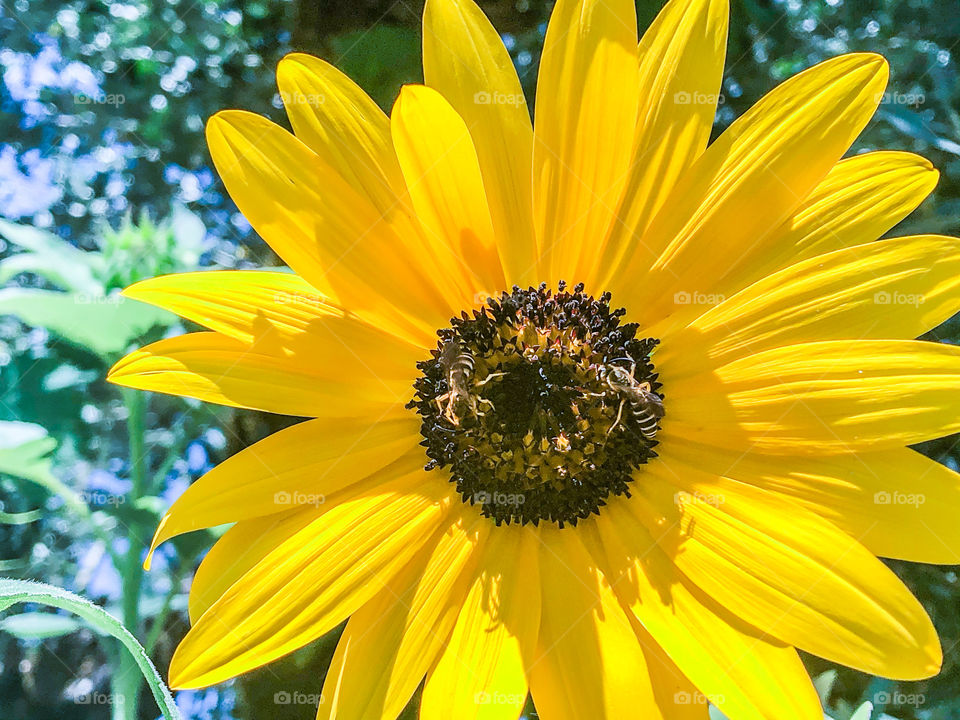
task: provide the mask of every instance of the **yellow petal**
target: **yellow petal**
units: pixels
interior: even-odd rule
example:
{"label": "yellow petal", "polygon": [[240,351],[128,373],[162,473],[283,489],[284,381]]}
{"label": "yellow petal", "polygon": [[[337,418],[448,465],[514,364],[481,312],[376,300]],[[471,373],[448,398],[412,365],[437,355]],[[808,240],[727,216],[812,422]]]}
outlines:
{"label": "yellow petal", "polygon": [[160,522],[151,546],[150,555],[162,542],[184,533],[285,511],[295,506],[325,507],[328,497],[335,499],[336,493],[374,474],[382,481],[384,473],[390,478],[411,472],[426,462],[426,456],[417,448],[419,421],[412,413],[405,417],[386,420],[329,418],[310,420],[280,431],[246,448],[214,468],[190,486],[171,507]]}
{"label": "yellow petal", "polygon": [[414,377],[416,362],[425,356],[424,349],[368,324],[332,304],[297,276],[288,273],[249,271],[211,271],[161,276],[142,281],[124,290],[123,295],[163,308],[244,343],[252,343],[259,349],[282,354],[307,356],[310,363],[325,366],[339,372],[342,365],[357,363],[365,365],[373,372],[389,376],[399,373]]}
{"label": "yellow petal", "polygon": [[389,121],[376,104],[353,82],[330,64],[311,56],[297,53],[284,57],[278,68],[278,85],[297,137],[312,149],[321,160],[338,173],[362,196],[366,197],[413,253],[426,276],[432,279],[451,303],[459,308],[471,295],[459,290],[450,273],[459,267],[457,259],[422,251],[431,248],[421,234],[392,143]]}
{"label": "yellow petal", "polygon": [[819,457],[770,457],[760,453],[718,449],[692,442],[672,439],[671,452],[702,469],[790,497],[796,503],[824,517],[845,531],[878,556],[927,563],[954,564],[960,562],[960,524],[956,520],[960,513],[960,475],[911,449],[899,448],[877,452]]}
{"label": "yellow petal", "polygon": [[423,544],[433,536],[449,509],[449,483],[424,481],[422,470],[384,485],[365,496],[341,503],[281,543],[238,580],[202,615],[178,647],[170,664],[170,683],[176,688],[196,688],[218,683],[283,656],[328,632],[380,592],[385,584],[422,550]]}
{"label": "yellow petal", "polygon": [[405,212],[405,187],[391,142],[388,118],[370,97],[348,77],[332,65],[318,58],[303,53],[293,53],[284,57],[277,67],[277,83],[292,126],[297,137],[359,192],[367,197],[384,215]]}
{"label": "yellow petal", "polygon": [[377,591],[377,595],[351,617],[340,640],[326,676],[317,720],[393,720],[398,716],[445,645],[455,624],[472,579],[477,551],[490,531],[490,523],[465,507],[460,520],[432,539],[415,560]]}
{"label": "yellow petal", "polygon": [[541,620],[537,650],[530,668],[530,687],[539,716],[545,720],[579,720],[583,718],[616,718],[639,717],[654,719],[671,717],[657,703],[642,648],[625,613],[612,590],[601,575],[576,532],[545,525],[541,528],[540,579],[542,590]]}
{"label": "yellow petal", "polygon": [[[821,63],[778,86],[720,136],[676,184],[659,213],[626,257],[631,258],[606,287],[631,310],[631,318],[649,327],[678,310],[677,293],[710,294],[724,276],[735,268],[747,268],[766,243],[775,241],[774,230],[788,218],[849,147],[874,112],[886,82],[888,69],[882,57],[869,54],[850,54]],[[651,282],[638,283],[635,279],[652,269]]]}
{"label": "yellow petal", "polygon": [[722,81],[729,12],[727,0],[671,0],[663,8],[640,42],[639,110],[633,156],[619,210],[613,222],[604,255],[593,270],[601,288],[607,272],[616,270],[633,241],[633,235],[641,236],[681,176],[705,150],[711,132]]}
{"label": "yellow petal", "polygon": [[453,309],[460,307],[443,293],[420,264],[425,254],[415,231],[402,216],[386,217],[373,203],[294,136],[264,118],[247,112],[227,111],[215,115],[207,124],[207,139],[213,160],[229,193],[256,230],[292,268],[318,290],[337,299],[342,306],[378,324],[387,324],[416,337],[431,336],[438,324],[448,319]]}
{"label": "yellow petal", "polygon": [[772,349],[731,362],[711,373],[671,379],[667,370],[661,374],[670,393],[662,438],[664,445],[673,437],[693,438],[710,445],[729,448],[747,448],[778,455],[808,455],[839,454],[901,447],[960,431],[960,416],[956,411],[960,398],[960,348],[930,342],[865,340],[810,343]]}
{"label": "yellow petal", "polygon": [[154,277],[134,284],[123,291],[125,296],[166,309],[210,329],[245,342],[252,342],[264,336],[296,336],[307,330],[311,322],[322,316],[343,316],[344,312],[329,298],[325,297],[299,276],[288,272],[244,271],[231,271],[194,272]]}
{"label": "yellow petal", "polygon": [[825,340],[858,339],[912,339],[941,324],[960,310],[960,239],[940,236],[920,236],[891,239],[852,247],[805,260],[761,280],[700,316],[688,327],[672,335],[658,355],[658,365],[670,366],[673,376],[708,364],[714,367],[735,358],[784,345]]}
{"label": "yellow petal", "polygon": [[710,720],[710,715],[707,697],[696,688],[635,618],[628,612],[628,618],[643,651],[656,702],[663,715],[670,720]]}
{"label": "yellow petal", "polygon": [[163,339],[131,353],[111,367],[108,379],[118,385],[187,397],[229,406],[297,416],[356,417],[372,412],[376,418],[399,413],[402,406],[409,398],[409,369],[396,368],[387,376],[359,361],[336,369],[317,362],[322,355],[299,353],[288,355],[262,349],[213,332],[200,332]]}
{"label": "yellow petal", "polygon": [[511,59],[495,29],[472,0],[427,0],[423,19],[423,61],[425,82],[443,95],[469,127],[478,158],[485,191],[506,277],[506,287],[535,285],[540,280],[536,276],[536,246],[532,221],[531,172],[533,133],[524,94]]}
{"label": "yellow petal", "polygon": [[302,505],[288,511],[240,521],[221,536],[204,557],[191,583],[188,602],[188,610],[191,624],[195,624],[203,613],[214,603],[237,581],[275,548],[315,519],[322,511],[318,506]]}
{"label": "yellow petal", "polygon": [[537,539],[530,529],[503,526],[492,529],[482,546],[474,580],[445,649],[427,678],[421,702],[421,720],[438,720],[451,717],[460,720],[517,720],[528,696],[524,662],[533,656],[540,616]]}
{"label": "yellow petal", "polygon": [[618,596],[643,627],[699,689],[701,695],[690,700],[709,698],[729,719],[760,718],[775,720],[785,717],[816,720],[822,718],[821,708],[809,678],[795,650],[761,633],[723,608],[684,577],[625,503],[614,501],[605,508],[596,521],[585,526],[584,539],[594,558],[601,560]]}
{"label": "yellow petal", "polygon": [[533,215],[541,253],[542,280],[554,282],[563,279],[574,283],[580,280],[581,259],[584,267],[593,267],[597,241],[608,231],[627,177],[635,131],[639,98],[636,16],[633,0],[559,0],[553,9],[544,42],[537,87],[533,159]]}
{"label": "yellow petal", "polygon": [[773,231],[774,237],[750,262],[725,277],[716,292],[728,296],[765,276],[802,260],[843,248],[870,242],[879,238],[905,218],[932,192],[940,176],[928,160],[910,153],[891,151],[876,151],[840,160],[780,227]]}
{"label": "yellow petal", "polygon": [[646,467],[630,505],[650,529],[658,534],[658,542],[681,571],[718,602],[764,632],[814,654],[874,675],[906,680],[928,677],[940,671],[941,651],[935,630],[921,605],[895,575],[859,543],[826,520],[777,495],[743,483],[727,480],[668,458],[665,444],[660,459]]}
{"label": "yellow petal", "polygon": [[476,151],[464,121],[439,93],[425,86],[408,85],[403,88],[391,114],[391,128],[395,147],[413,205],[425,231],[435,239],[436,248],[450,256],[452,268],[458,272],[464,285],[473,289],[475,294],[493,295],[505,286]]}

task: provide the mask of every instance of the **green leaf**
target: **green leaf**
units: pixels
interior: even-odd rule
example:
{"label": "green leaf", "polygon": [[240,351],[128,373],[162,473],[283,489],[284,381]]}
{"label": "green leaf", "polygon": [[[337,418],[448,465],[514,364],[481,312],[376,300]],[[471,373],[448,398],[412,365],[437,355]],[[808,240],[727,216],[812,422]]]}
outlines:
{"label": "green leaf", "polygon": [[125,351],[132,342],[155,326],[171,326],[177,318],[169,312],[115,294],[107,296],[65,293],[23,288],[0,289],[0,314],[12,314],[27,325],[43,327],[55,334],[100,356],[109,362]]}
{"label": "green leaf", "polygon": [[93,629],[118,639],[130,653],[147,682],[159,707],[166,720],[182,720],[172,696],[146,652],[136,639],[121,623],[102,608],[75,594],[54,586],[23,580],[0,578],[0,612],[17,603],[33,602],[63,609],[76,614]]}
{"label": "green leaf", "polygon": [[0,284],[5,283],[8,279],[21,272],[36,273],[64,290],[92,294],[102,294],[103,286],[95,278],[103,269],[103,260],[98,254],[82,251],[53,234],[28,225],[22,225],[0,220],[0,235],[27,252],[14,255],[0,262]]}
{"label": "green leaf", "polygon": [[51,471],[52,462],[50,455],[57,445],[56,440],[49,436],[45,428],[36,424],[14,421],[0,421],[0,475],[8,475],[38,484],[59,497],[74,511],[84,516],[89,516],[90,512],[88,507],[78,494],[53,475]]}
{"label": "green leaf", "polygon": [[873,710],[873,706],[871,702],[866,702],[855,711],[850,720],[870,720]]}
{"label": "green leaf", "polygon": [[74,618],[68,616],[38,612],[28,612],[0,619],[0,631],[6,632],[22,640],[39,640],[58,637],[74,632],[82,626],[80,622]]}
{"label": "green leaf", "polygon": [[0,473],[40,483],[44,483],[53,477],[50,471],[51,463],[50,454],[56,446],[56,442],[41,425],[15,421],[0,421]]}
{"label": "green leaf", "polygon": [[835,668],[822,673],[813,679],[813,683],[822,705],[827,706],[833,687],[837,679],[838,674]]}
{"label": "green leaf", "polygon": [[43,516],[42,510],[37,509],[28,511],[13,513],[9,513],[0,511],[0,525],[24,525],[34,522]]}

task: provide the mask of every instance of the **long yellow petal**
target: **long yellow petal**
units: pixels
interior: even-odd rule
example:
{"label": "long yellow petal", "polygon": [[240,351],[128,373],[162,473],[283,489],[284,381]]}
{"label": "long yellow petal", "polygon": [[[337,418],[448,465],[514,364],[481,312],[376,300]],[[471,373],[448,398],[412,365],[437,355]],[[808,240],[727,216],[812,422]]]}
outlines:
{"label": "long yellow petal", "polygon": [[332,299],[325,296],[296,274],[286,272],[228,270],[192,272],[154,277],[134,284],[123,291],[124,296],[161,307],[208,328],[246,342],[251,342],[258,336],[274,332],[287,335],[296,335],[307,329],[311,321],[320,316],[341,316],[345,313]]}
{"label": "long yellow petal", "polygon": [[[735,268],[748,267],[753,257],[776,238],[772,232],[787,219],[842,156],[873,114],[887,80],[888,68],[884,58],[870,54],[850,54],[824,62],[779,85],[719,137],[677,183],[655,219],[626,255],[632,259],[605,285],[641,325],[650,326],[685,307],[677,303],[678,293],[712,294],[719,280]],[[652,270],[648,282],[637,282],[637,278]]]}
{"label": "long yellow petal", "polygon": [[221,463],[191,485],[169,509],[159,524],[151,546],[151,554],[161,543],[180,534],[285,511],[297,506],[326,507],[328,498],[333,502],[337,493],[375,474],[380,481],[411,472],[426,462],[426,456],[417,447],[419,421],[414,415],[387,420],[327,418],[310,420],[272,434]]}
{"label": "long yellow petal", "polygon": [[453,629],[470,585],[478,551],[491,529],[490,523],[467,507],[460,521],[436,535],[411,563],[381,588],[373,599],[357,611],[348,622],[327,672],[317,716],[318,720],[394,720],[398,716],[437,657],[442,652]]}
{"label": "long yellow petal", "polygon": [[130,353],[111,368],[108,380],[118,385],[187,397],[229,406],[305,417],[356,417],[369,413],[379,417],[398,412],[409,396],[409,370],[396,367],[386,375],[390,365],[379,367],[358,361],[339,368],[339,374],[331,367],[323,368],[322,363],[316,364],[316,354],[298,352],[290,355],[269,351],[213,332],[199,332],[165,339]]}
{"label": "long yellow petal", "polygon": [[613,222],[604,253],[588,277],[600,279],[619,266],[631,244],[633,234],[641,235],[663,204],[667,196],[682,175],[707,148],[720,91],[725,56],[729,9],[727,0],[672,0],[666,4],[640,41],[639,111],[633,156],[619,210]]}
{"label": "long yellow petal", "polygon": [[452,718],[459,720],[517,720],[527,698],[526,664],[534,654],[540,617],[537,535],[528,529],[503,526],[491,529],[481,549],[474,580],[445,649],[427,678],[421,702],[420,719],[425,720]]}
{"label": "long yellow petal", "polygon": [[542,590],[541,619],[537,651],[530,667],[530,687],[539,715],[546,720],[612,719],[629,717],[670,718],[667,709],[659,707],[642,648],[624,611],[576,532],[545,525],[541,528],[540,579]]}
{"label": "long yellow petal", "polygon": [[472,0],[427,0],[423,18],[423,60],[425,83],[440,92],[464,120],[469,129],[477,154],[508,288],[516,283],[524,287],[536,284],[536,246],[532,218],[531,168],[533,148],[533,133],[525,97],[511,59],[495,29]]}
{"label": "long yellow petal", "polygon": [[944,322],[960,310],[960,239],[940,236],[921,236],[891,239],[852,247],[805,260],[763,279],[703,314],[686,328],[670,336],[658,356],[658,364],[671,367],[672,375],[701,368],[705,362],[715,367],[733,359],[783,345],[829,340],[890,339],[913,339]]}
{"label": "long yellow petal", "polygon": [[311,363],[339,369],[345,363],[367,364],[373,371],[394,374],[381,364],[407,363],[412,382],[416,362],[425,356],[424,349],[370,325],[339,308],[297,276],[289,273],[250,271],[207,271],[154,277],[132,285],[123,291],[123,295],[166,309],[210,329],[245,343],[252,343],[260,349],[288,354],[311,353]]}
{"label": "long yellow petal", "polygon": [[541,280],[552,282],[562,279],[576,283],[582,257],[593,263],[595,244],[608,231],[627,178],[636,124],[640,89],[637,55],[637,22],[633,0],[559,0],[553,9],[544,42],[537,87],[533,159],[533,196],[534,218],[541,254]]}
{"label": "long yellow petal", "polygon": [[669,388],[667,415],[663,422],[663,445],[675,437],[688,437],[718,447],[747,448],[778,455],[826,455],[901,447],[960,431],[960,348],[930,342],[865,340],[816,342],[776,348],[733,361],[713,372],[674,379],[664,367],[664,385]]}
{"label": "long yellow petal", "polygon": [[196,688],[218,683],[283,656],[328,632],[380,592],[388,581],[421,551],[424,543],[432,537],[449,511],[450,491],[445,482],[424,483],[422,470],[384,485],[366,496],[339,504],[283,542],[242,576],[202,615],[178,647],[170,664],[170,683],[176,688]]}
{"label": "long yellow petal", "polygon": [[710,720],[710,715],[707,697],[697,689],[629,611],[627,615],[634,632],[643,650],[647,668],[657,704],[666,718],[673,720]]}
{"label": "long yellow petal", "polygon": [[289,118],[297,138],[374,204],[380,212],[389,215],[405,212],[405,186],[391,142],[388,118],[370,97],[346,75],[326,61],[306,54],[295,53],[284,56],[277,68],[277,83]]}
{"label": "long yellow petal", "polygon": [[716,601],[762,631],[812,653],[871,674],[904,680],[928,677],[940,671],[941,651],[936,632],[923,608],[895,574],[855,540],[823,518],[774,493],[698,470],[668,457],[665,445],[660,458],[645,469],[630,506],[657,536],[660,545],[682,572]]}
{"label": "long yellow petal", "polygon": [[492,295],[506,287],[477,156],[467,126],[450,104],[436,91],[425,86],[407,85],[402,89],[391,114],[391,129],[396,150],[413,205],[426,233],[433,238],[439,253],[447,253],[464,286],[473,289],[475,295]]}
{"label": "long yellow petal", "polygon": [[893,151],[876,151],[845,158],[836,164],[822,181],[779,228],[773,231],[773,238],[746,264],[727,274],[716,289],[716,293],[729,296],[759,279],[799,261],[836,250],[873,241],[879,238],[905,218],[932,192],[940,175],[928,160],[912,153]]}
{"label": "long yellow petal", "polygon": [[207,126],[207,141],[215,164],[231,196],[257,231],[297,273],[322,292],[336,298],[344,307],[378,324],[386,323],[415,337],[428,336],[459,307],[458,298],[447,297],[421,263],[426,254],[415,229],[403,216],[387,217],[366,197],[294,136],[259,115],[238,111],[224,111],[212,117]]}
{"label": "long yellow petal", "polygon": [[232,585],[277,547],[317,518],[324,510],[312,505],[301,505],[287,511],[240,521],[220,537],[203,558],[191,583],[188,601],[188,611],[191,624],[196,624],[201,615],[223,595]]}
{"label": "long yellow petal", "polygon": [[596,520],[585,525],[584,539],[594,558],[605,563],[604,570],[620,599],[650,635],[699,689],[701,702],[710,699],[729,719],[756,718],[775,720],[784,717],[818,720],[822,717],[822,710],[808,676],[795,650],[775,639],[764,635],[723,608],[682,575],[644,526],[623,502],[614,501],[607,506]]}
{"label": "long yellow petal", "polygon": [[672,453],[690,464],[710,472],[787,496],[800,505],[824,517],[856,539],[877,556],[926,563],[953,564],[960,563],[960,474],[908,448],[898,448],[876,452],[818,457],[772,457],[761,453],[719,449],[675,438],[671,440]]}

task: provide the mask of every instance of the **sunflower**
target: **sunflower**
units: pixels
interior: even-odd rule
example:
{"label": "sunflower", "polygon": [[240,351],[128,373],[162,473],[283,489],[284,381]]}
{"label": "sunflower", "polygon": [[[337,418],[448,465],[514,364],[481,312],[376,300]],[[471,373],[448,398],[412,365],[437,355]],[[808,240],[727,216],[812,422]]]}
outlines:
{"label": "sunflower", "polygon": [[907,680],[934,675],[942,652],[926,611],[877,556],[932,563],[960,562],[959,476],[907,447],[960,430],[960,349],[915,339],[960,310],[960,241],[933,235],[877,240],[928,196],[939,176],[927,161],[910,153],[877,151],[841,159],[880,103],[889,71],[883,57],[849,53],[789,78],[708,144],[721,83],[728,14],[726,0],[671,0],[639,41],[633,0],[558,0],[546,32],[533,124],[513,65],[495,30],[471,0],[427,0],[423,36],[425,84],[404,86],[388,118],[349,78],[319,59],[295,53],[279,63],[278,83],[295,134],[251,113],[223,111],[208,123],[209,150],[230,194],[253,226],[293,271],[212,271],[155,278],[129,287],[127,296],[168,309],[209,329],[162,340],[129,354],[110,371],[113,383],[237,407],[310,418],[237,453],[191,486],[163,518],[152,546],[189,531],[233,523],[201,563],[188,598],[192,627],[171,660],[170,683],[184,689],[216,684],[279,658],[346,623],[319,699],[319,718],[395,718],[422,684],[421,718],[516,719],[531,694],[541,718],[706,718],[708,700],[732,719],[823,717],[797,648],[872,674]]}

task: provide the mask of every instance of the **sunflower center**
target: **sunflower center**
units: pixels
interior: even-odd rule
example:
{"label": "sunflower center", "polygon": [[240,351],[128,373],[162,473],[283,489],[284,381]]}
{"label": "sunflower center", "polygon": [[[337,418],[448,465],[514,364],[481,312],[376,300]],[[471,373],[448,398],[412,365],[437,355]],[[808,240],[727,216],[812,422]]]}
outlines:
{"label": "sunflower center", "polygon": [[655,437],[663,413],[662,396],[649,355],[659,341],[652,338],[636,338],[638,325],[621,323],[624,309],[611,310],[609,292],[597,298],[584,294],[582,283],[569,292],[562,281],[555,294],[545,284],[522,291],[519,287],[487,301],[487,307],[451,320],[451,327],[438,331],[440,339],[431,359],[417,364],[423,375],[415,382],[416,396],[410,405],[422,418],[421,431],[429,461],[425,469],[447,468],[462,498],[499,524],[551,521],[562,527],[599,512],[609,495],[628,494],[633,471],[654,455]]}

